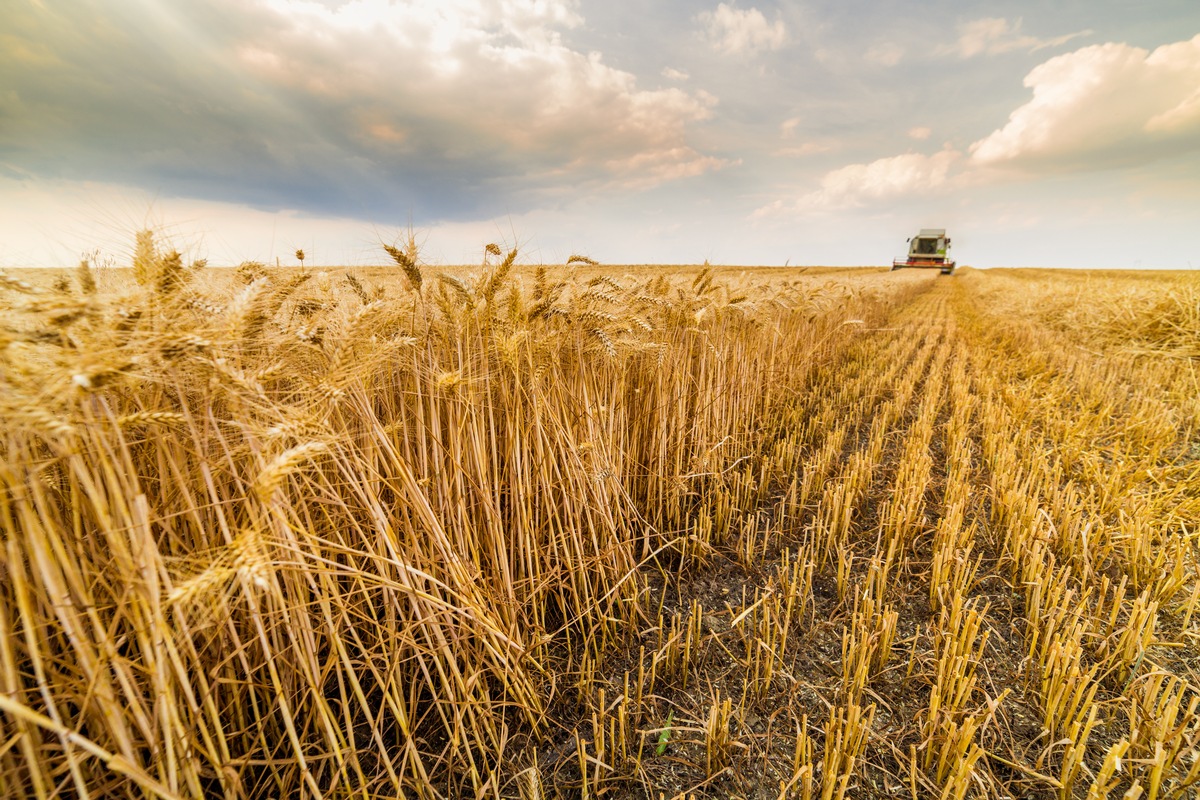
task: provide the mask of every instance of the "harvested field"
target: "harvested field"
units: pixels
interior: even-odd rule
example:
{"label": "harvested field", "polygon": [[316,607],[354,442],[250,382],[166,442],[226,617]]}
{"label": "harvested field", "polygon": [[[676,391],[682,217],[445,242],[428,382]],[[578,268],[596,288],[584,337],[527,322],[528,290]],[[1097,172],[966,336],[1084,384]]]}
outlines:
{"label": "harvested field", "polygon": [[1200,785],[1200,552],[1200,279],[1189,273],[822,271],[519,266],[497,247],[474,272],[426,268],[413,250],[394,250],[395,270],[192,269],[142,236],[134,270],[0,276],[0,795],[18,797],[821,798],[1190,798]]}

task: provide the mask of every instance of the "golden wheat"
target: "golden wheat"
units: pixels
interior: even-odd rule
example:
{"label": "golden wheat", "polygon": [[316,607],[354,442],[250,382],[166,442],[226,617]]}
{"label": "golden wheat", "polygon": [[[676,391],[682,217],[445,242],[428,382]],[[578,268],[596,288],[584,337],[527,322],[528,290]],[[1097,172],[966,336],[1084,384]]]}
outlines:
{"label": "golden wheat", "polygon": [[441,269],[423,262],[414,238],[383,248],[391,267],[317,272],[247,263],[228,271],[188,263],[164,240],[143,231],[125,272],[92,257],[69,274],[0,275],[0,572],[0,794],[39,797],[718,797],[772,794],[782,798],[919,797],[1189,797],[1200,785],[1196,532],[1200,527],[1200,399],[1195,376],[1199,318],[1195,277],[961,271],[955,278],[871,271],[609,268],[577,255],[562,266],[525,266],[517,249],[489,244],[473,269]]}

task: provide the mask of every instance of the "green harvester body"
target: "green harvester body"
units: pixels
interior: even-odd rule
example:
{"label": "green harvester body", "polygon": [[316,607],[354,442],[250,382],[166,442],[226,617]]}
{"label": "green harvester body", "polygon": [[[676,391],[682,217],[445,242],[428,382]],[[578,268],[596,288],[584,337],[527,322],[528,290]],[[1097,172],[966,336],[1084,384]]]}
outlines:
{"label": "green harvester body", "polygon": [[948,256],[951,240],[946,234],[945,229],[921,229],[917,235],[909,240],[909,252],[907,258],[894,260],[892,270],[907,268],[939,269],[942,274],[952,274],[957,264]]}

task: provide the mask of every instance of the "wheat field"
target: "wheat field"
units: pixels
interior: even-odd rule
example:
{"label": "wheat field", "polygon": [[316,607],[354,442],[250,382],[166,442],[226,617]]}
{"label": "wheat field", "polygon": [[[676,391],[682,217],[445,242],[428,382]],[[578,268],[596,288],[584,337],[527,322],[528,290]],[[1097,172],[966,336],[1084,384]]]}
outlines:
{"label": "wheat field", "polygon": [[585,259],[539,268],[492,244],[474,270],[429,268],[413,246],[387,248],[395,266],[370,270],[205,268],[141,233],[130,268],[0,274],[0,795],[5,797],[312,798],[1056,798],[1180,800],[1200,792],[1200,377],[1200,282],[1195,274],[961,270],[951,278],[919,271],[605,267]]}

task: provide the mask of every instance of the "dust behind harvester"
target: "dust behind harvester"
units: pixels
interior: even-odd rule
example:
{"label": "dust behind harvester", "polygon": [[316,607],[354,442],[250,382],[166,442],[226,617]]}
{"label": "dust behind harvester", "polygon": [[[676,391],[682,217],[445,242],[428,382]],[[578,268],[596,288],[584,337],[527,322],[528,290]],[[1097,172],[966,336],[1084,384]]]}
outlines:
{"label": "dust behind harvester", "polygon": [[939,269],[942,274],[951,274],[957,264],[948,255],[951,242],[944,229],[921,229],[918,235],[909,239],[909,252],[906,259],[897,259],[893,261],[893,270],[906,267]]}

